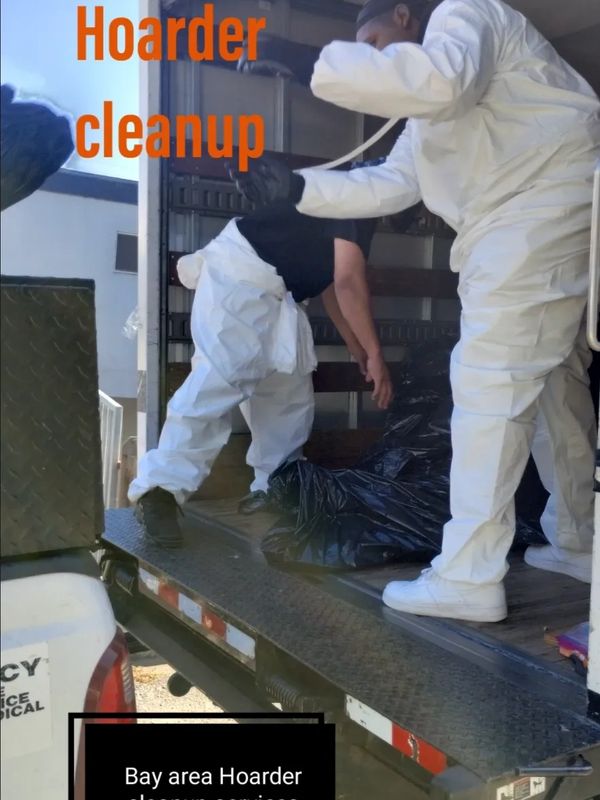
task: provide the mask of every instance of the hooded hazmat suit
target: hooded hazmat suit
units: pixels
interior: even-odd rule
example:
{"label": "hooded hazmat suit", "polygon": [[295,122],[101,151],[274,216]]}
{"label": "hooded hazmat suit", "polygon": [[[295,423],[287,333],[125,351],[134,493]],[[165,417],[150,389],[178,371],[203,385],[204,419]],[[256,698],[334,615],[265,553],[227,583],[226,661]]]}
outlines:
{"label": "hooded hazmat suit", "polygon": [[172,493],[180,505],[196,491],[208,475],[217,456],[228,440],[231,432],[231,411],[239,405],[253,436],[246,460],[256,473],[251,491],[267,490],[269,475],[285,461],[298,459],[311,432],[314,413],[312,371],[317,367],[310,324],[303,308],[295,302],[275,268],[260,258],[232,220],[217,237],[201,250],[180,260],[178,270],[181,282],[195,293],[191,316],[191,332],[195,348],[190,375],[170,400],[158,448],[147,452],[139,462],[137,478],[130,484],[128,495],[132,503],[157,486]]}
{"label": "hooded hazmat suit", "polygon": [[546,432],[533,456],[551,448],[554,470],[543,469],[543,480],[556,493],[546,529],[553,543],[570,551],[591,551],[594,414],[587,382],[588,353],[583,337],[582,321],[586,300],[593,169],[600,152],[600,103],[589,85],[569,67],[524,16],[498,0],[444,0],[431,15],[422,44],[398,43],[379,51],[365,44],[334,42],[323,49],[311,83],[314,95],[346,108],[385,117],[407,116],[407,126],[383,165],[342,174],[312,168],[300,171],[306,183],[298,210],[308,215],[359,218],[397,213],[421,200],[458,232],[451,254],[451,268],[459,274],[459,293],[462,305],[461,338],[451,357],[451,377],[455,408],[452,420],[451,520],[445,527],[442,554],[432,563],[436,573],[449,580],[478,584],[501,582],[507,568],[506,556],[514,533],[514,495],[530,453],[538,414]]}

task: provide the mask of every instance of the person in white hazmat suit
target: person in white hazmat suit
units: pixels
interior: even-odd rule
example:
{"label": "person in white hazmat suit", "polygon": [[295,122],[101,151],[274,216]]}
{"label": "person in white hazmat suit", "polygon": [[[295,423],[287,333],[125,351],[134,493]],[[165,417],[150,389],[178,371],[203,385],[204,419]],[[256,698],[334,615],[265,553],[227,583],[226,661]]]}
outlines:
{"label": "person in white hazmat suit", "polygon": [[[416,581],[388,583],[382,598],[387,605],[404,612],[479,621],[500,621],[508,614],[503,579],[508,569],[507,556],[515,530],[514,495],[531,451],[537,419],[546,436],[539,438],[533,450],[543,480],[553,495],[544,523],[549,545],[526,550],[527,564],[591,581],[594,417],[586,370],[590,360],[582,325],[587,292],[593,170],[600,151],[600,104],[592,89],[561,57],[525,17],[499,0],[395,0],[369,0],[359,12],[356,43],[334,41],[322,50],[310,84],[315,95],[343,107],[383,117],[407,117],[407,124],[384,164],[345,174],[313,168],[292,173],[281,164],[260,163],[238,184],[268,202],[287,196],[306,215],[356,218],[395,213],[421,200],[458,233],[451,252],[451,268],[459,274],[459,294],[462,305],[461,336],[450,361],[454,409],[452,420],[451,519],[445,526],[441,553]],[[552,459],[542,457],[550,446]]]}
{"label": "person in white hazmat suit", "polygon": [[201,486],[231,432],[231,411],[239,405],[253,438],[246,457],[255,474],[251,495],[243,500],[241,510],[250,513],[265,503],[270,473],[285,463],[300,458],[313,424],[314,406],[312,373],[316,366],[312,331],[301,302],[320,295],[326,309],[366,379],[373,384],[373,396],[380,408],[387,408],[392,396],[392,386],[372,317],[365,268],[375,220],[324,220],[303,216],[291,204],[283,204],[231,220],[221,233],[203,249],[178,261],[178,274],[183,285],[195,291],[191,317],[191,332],[195,348],[190,375],[168,403],[167,415],[157,448],[144,454],[128,493],[149,539],[164,547],[180,547],[184,541],[179,523],[180,506]]}

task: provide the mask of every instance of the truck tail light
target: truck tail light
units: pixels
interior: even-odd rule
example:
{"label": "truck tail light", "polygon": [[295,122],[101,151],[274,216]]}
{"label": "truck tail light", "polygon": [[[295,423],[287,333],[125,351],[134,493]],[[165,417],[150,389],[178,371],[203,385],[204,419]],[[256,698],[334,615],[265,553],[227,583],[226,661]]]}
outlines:
{"label": "truck tail light", "polygon": [[[88,713],[93,712],[108,713],[112,712],[121,713],[136,711],[135,692],[133,677],[125,636],[118,629],[116,634],[97,664],[89,684],[86,697],[84,711]],[[125,723],[135,722],[134,719],[100,719],[96,722]]]}
{"label": "truck tail light", "polygon": [[[136,709],[134,681],[126,641],[122,632],[118,628],[115,636],[99,660],[94,671],[87,690],[84,709],[84,713],[135,713]],[[74,800],[85,800],[85,731],[87,722],[119,724],[136,722],[135,718],[90,718],[82,720],[76,757],[76,764],[74,778]]]}

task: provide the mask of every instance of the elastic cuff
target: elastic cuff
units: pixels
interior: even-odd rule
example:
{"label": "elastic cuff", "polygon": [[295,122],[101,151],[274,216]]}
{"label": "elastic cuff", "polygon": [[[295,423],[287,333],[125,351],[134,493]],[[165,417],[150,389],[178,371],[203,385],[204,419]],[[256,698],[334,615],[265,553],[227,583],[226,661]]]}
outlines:
{"label": "elastic cuff", "polygon": [[171,493],[179,506],[183,506],[187,501],[193,492],[184,490],[174,490],[171,488],[155,485],[148,486],[140,485],[135,481],[130,484],[128,492],[128,501],[133,504],[137,503],[138,500],[150,491],[156,488],[161,488]]}
{"label": "elastic cuff", "polygon": [[292,175],[289,199],[295,205],[301,201],[305,186],[305,181],[304,177],[293,171]]}

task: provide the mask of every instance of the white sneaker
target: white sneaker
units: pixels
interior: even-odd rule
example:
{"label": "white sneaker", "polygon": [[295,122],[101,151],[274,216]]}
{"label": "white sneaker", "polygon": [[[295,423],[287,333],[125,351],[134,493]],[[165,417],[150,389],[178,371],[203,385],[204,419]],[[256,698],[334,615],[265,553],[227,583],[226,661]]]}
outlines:
{"label": "white sneaker", "polygon": [[420,615],[480,622],[499,622],[507,617],[507,608],[505,591],[502,583],[480,585],[450,581],[439,576],[431,569],[426,569],[419,578],[413,581],[395,581],[388,584],[383,591],[383,602],[389,607],[402,612]]}
{"label": "white sneaker", "polygon": [[551,545],[529,546],[525,552],[524,557],[525,562],[530,566],[549,571],[564,574],[586,583],[591,583],[592,560],[592,553],[583,553],[567,550]]}

